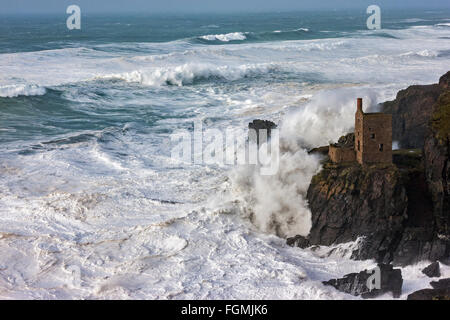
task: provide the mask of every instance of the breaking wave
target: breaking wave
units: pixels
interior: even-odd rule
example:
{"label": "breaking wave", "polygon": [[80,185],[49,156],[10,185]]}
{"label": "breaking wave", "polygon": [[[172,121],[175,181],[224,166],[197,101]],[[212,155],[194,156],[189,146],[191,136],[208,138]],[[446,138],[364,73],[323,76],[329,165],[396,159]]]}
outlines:
{"label": "breaking wave", "polygon": [[220,79],[228,81],[235,81],[244,78],[267,74],[279,68],[274,64],[255,64],[235,66],[235,67],[225,65],[223,66],[218,66],[210,64],[201,63],[189,63],[171,67],[162,67],[152,70],[138,71],[140,70],[124,73],[107,75],[99,77],[105,79],[114,79],[138,83],[145,85],[151,86],[174,85],[178,86],[189,85],[201,80],[216,79]]}
{"label": "breaking wave", "polygon": [[[309,28],[298,28],[291,30],[280,30],[257,32],[235,32],[223,34],[213,34],[201,36],[196,38],[199,42],[204,42],[207,44],[223,43],[232,42],[249,42],[272,41],[295,40],[307,39],[314,34],[311,33]],[[312,35],[308,35],[309,32]]]}
{"label": "breaking wave", "polygon": [[208,35],[202,36],[199,38],[209,41],[219,41],[223,42],[238,41],[246,40],[247,38],[245,34],[246,33],[239,32],[236,32],[232,33],[222,34]]}
{"label": "breaking wave", "polygon": [[27,96],[44,95],[46,92],[46,88],[35,85],[19,84],[21,85],[12,85],[0,86],[0,97],[12,98],[14,97],[23,96]]}

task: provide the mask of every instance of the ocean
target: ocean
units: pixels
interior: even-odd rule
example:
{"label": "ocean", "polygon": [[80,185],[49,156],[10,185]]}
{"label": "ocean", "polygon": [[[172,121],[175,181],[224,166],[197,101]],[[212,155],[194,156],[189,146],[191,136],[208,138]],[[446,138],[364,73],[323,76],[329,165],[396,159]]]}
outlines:
{"label": "ocean", "polygon": [[[165,15],[82,15],[81,30],[67,30],[66,15],[0,16],[0,299],[357,299],[324,286],[320,282],[375,266],[375,261],[354,261],[348,258],[358,242],[306,250],[288,247],[284,238],[298,234],[306,235],[310,227],[310,214],[305,195],[311,178],[320,168],[320,159],[307,153],[308,148],[327,144],[353,128],[356,97],[364,97],[365,108],[376,109],[378,103],[394,99],[397,91],[413,84],[435,83],[450,67],[450,11],[422,10],[382,11],[382,30],[367,30],[365,9],[358,11]],[[204,128],[240,131],[254,119],[272,120],[279,125],[282,148],[279,171],[274,175],[263,176],[253,167],[221,164],[179,163],[171,157],[171,134],[178,130],[192,130],[195,122],[201,122]],[[403,298],[413,291],[427,287],[429,280],[420,272],[425,263],[402,268],[404,283]],[[450,268],[442,265],[443,276],[450,277]]]}

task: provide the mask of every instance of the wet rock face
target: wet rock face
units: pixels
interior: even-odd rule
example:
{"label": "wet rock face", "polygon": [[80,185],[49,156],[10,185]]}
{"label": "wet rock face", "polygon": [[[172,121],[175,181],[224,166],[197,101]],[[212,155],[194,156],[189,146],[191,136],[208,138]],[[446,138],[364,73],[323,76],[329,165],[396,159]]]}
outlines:
{"label": "wet rock face", "polygon": [[[440,209],[436,211],[436,206],[430,193],[423,165],[408,167],[392,165],[363,167],[357,164],[351,165],[337,165],[325,162],[322,170],[311,180],[307,195],[312,221],[312,227],[307,237],[298,236],[288,239],[287,244],[304,248],[313,245],[326,245],[354,241],[359,237],[364,237],[358,249],[353,252],[352,259],[374,259],[381,263],[393,263],[397,265],[408,265],[423,260],[444,260],[449,257],[450,243],[445,233],[437,230],[448,230],[445,218],[449,213]],[[404,164],[412,162],[403,160]]]}
{"label": "wet rock face", "polygon": [[382,264],[378,264],[380,280],[379,284],[379,288],[369,286],[377,283],[372,280],[374,276],[374,272],[370,270],[365,270],[358,273],[353,273],[345,275],[343,278],[337,279],[333,279],[323,282],[324,285],[329,285],[334,287],[338,290],[344,292],[357,296],[361,296],[363,298],[373,298],[391,291],[395,299],[396,298],[400,297],[402,288],[403,281],[401,271],[400,269],[394,269],[392,265]]}
{"label": "wet rock face", "polygon": [[439,277],[441,276],[439,262],[435,261],[437,262],[434,262],[422,270],[422,274],[423,273],[426,275],[431,278],[435,277]]}
{"label": "wet rock face", "polygon": [[438,84],[434,85],[418,86],[412,86],[404,90],[401,90],[394,101],[385,102],[382,106],[383,112],[392,114],[393,124],[392,122],[393,136],[393,141],[398,141],[401,148],[422,148],[427,131],[427,124],[432,112],[432,107],[437,100],[443,89]]}
{"label": "wet rock face", "polygon": [[424,149],[424,159],[426,178],[433,201],[434,205],[434,211],[433,213],[436,218],[436,227],[440,236],[450,238],[450,159],[449,155],[450,151],[450,90],[441,95],[433,108],[433,113],[429,132],[425,140]]}
{"label": "wet rock face", "polygon": [[438,84],[426,85],[417,85],[411,86],[404,90],[399,91],[395,100],[386,102],[381,105],[382,112],[393,114],[393,141],[399,141],[401,148],[422,148],[428,133],[429,120],[433,112],[433,107],[442,93],[446,91],[450,90],[450,71],[441,77]]}
{"label": "wet rock face", "polygon": [[359,248],[358,252],[354,252],[354,258],[363,259],[375,258],[380,262],[389,263],[392,259],[392,248],[401,236],[404,222],[407,218],[407,200],[406,191],[401,179],[398,169],[394,166],[364,168],[358,165],[343,167],[326,164],[320,173],[313,178],[307,193],[307,197],[312,214],[312,228],[307,239],[298,238],[290,239],[290,242],[303,247],[316,244],[325,245],[353,241],[362,236],[366,236],[363,246]]}
{"label": "wet rock face", "polygon": [[449,89],[450,77],[450,72],[447,73],[441,77],[438,84],[428,85],[417,85],[411,86],[404,90],[399,91],[395,100],[386,102],[380,105],[383,112],[392,114],[393,122],[392,126],[393,130],[393,141],[399,141],[401,148],[423,148],[425,137],[427,137],[429,120],[433,111],[433,106],[437,101],[440,95]]}

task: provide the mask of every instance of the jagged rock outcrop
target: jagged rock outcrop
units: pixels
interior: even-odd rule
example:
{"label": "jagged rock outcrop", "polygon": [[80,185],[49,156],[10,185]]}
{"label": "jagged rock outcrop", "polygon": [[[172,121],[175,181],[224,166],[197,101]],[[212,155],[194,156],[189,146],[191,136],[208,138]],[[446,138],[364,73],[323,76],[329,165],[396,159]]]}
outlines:
{"label": "jagged rock outcrop", "polygon": [[408,295],[407,300],[450,300],[450,289],[423,289]]}
{"label": "jagged rock outcrop", "polygon": [[[421,187],[411,187],[409,198],[410,208],[408,212],[410,218],[399,244],[402,249],[402,256],[398,258],[398,263],[407,264],[426,259],[433,260],[441,259],[446,264],[450,257],[450,182],[450,165],[449,161],[450,139],[450,89],[441,93],[436,102],[431,108],[432,112],[426,130],[426,134],[423,146],[423,171],[424,179],[413,178],[412,182],[417,185],[426,185],[423,191],[429,194],[431,207],[423,208],[424,201],[419,198],[421,192],[414,192]],[[448,88],[450,73],[448,73],[440,79],[440,87]]]}
{"label": "jagged rock outcrop", "polygon": [[[420,165],[416,162],[412,167],[406,168],[401,165],[375,165],[364,167],[355,164],[346,166],[325,163],[322,169],[312,180],[307,193],[307,197],[312,216],[312,227],[307,238],[299,236],[287,240],[288,244],[303,247],[307,247],[311,245],[326,245],[354,241],[359,237],[365,237],[358,249],[353,252],[352,259],[375,259],[379,262],[404,265],[426,259],[432,260],[444,257],[438,253],[433,254],[421,245],[413,247],[409,244],[418,242],[431,245],[433,240],[433,228],[431,216],[432,208],[431,202],[427,196],[424,178]],[[403,155],[402,161],[410,165],[418,158],[408,155]]]}
{"label": "jagged rock outcrop", "polygon": [[433,281],[429,284],[434,288],[430,289],[431,288],[419,290],[407,296],[407,300],[450,300],[450,278],[442,279],[438,281]]}
{"label": "jagged rock outcrop", "polygon": [[423,273],[426,275],[431,278],[435,277],[439,277],[441,276],[439,262],[436,261],[434,262],[422,270],[422,274]]}
{"label": "jagged rock outcrop", "polygon": [[450,90],[441,95],[436,103],[433,107],[433,112],[428,134],[425,140],[424,147],[424,159],[426,178],[432,198],[434,206],[433,213],[436,219],[436,231],[443,237],[449,237],[450,231],[450,159],[449,155],[450,151]]}
{"label": "jagged rock outcrop", "polygon": [[[400,144],[415,148],[420,147],[424,150],[399,150],[393,152],[394,165],[381,165],[361,166],[357,164],[335,164],[325,161],[322,170],[312,178],[307,194],[307,198],[312,215],[312,226],[308,237],[297,236],[287,240],[289,245],[304,247],[315,245],[328,245],[356,240],[359,236],[364,238],[358,249],[353,252],[352,259],[375,259],[379,262],[406,265],[425,260],[448,262],[450,255],[450,234],[449,230],[450,208],[449,192],[450,108],[449,72],[441,78],[439,84],[427,86],[413,86],[398,93],[396,101],[384,103],[384,111],[390,110],[393,114],[394,139],[400,140]],[[341,143],[351,143],[351,134],[346,137],[341,137]]]}
{"label": "jagged rock outcrop", "polygon": [[381,105],[381,108],[384,113],[389,113],[393,115],[393,140],[399,142],[402,148],[422,148],[428,132],[428,126],[429,120],[433,111],[432,108],[437,101],[439,97],[444,91],[449,90],[450,72],[448,72],[439,79],[439,84],[425,85],[417,85],[411,86],[404,90],[399,91],[395,100],[386,102]]}
{"label": "jagged rock outcrop", "polygon": [[382,264],[378,264],[379,272],[379,288],[376,288],[376,281],[372,279],[375,275],[374,270],[365,270],[358,273],[353,273],[345,275],[343,278],[337,279],[333,279],[323,282],[324,285],[329,285],[335,287],[337,290],[357,296],[361,295],[362,298],[373,298],[391,291],[395,299],[396,298],[400,297],[402,288],[403,281],[401,271],[400,269],[394,269],[392,265]]}
{"label": "jagged rock outcrop", "polygon": [[378,261],[387,263],[392,260],[388,247],[401,235],[403,223],[406,219],[407,205],[406,191],[401,181],[401,176],[397,168],[393,166],[363,168],[358,165],[343,167],[331,164],[326,164],[320,173],[312,179],[307,195],[310,209],[312,213],[312,228],[308,238],[311,244],[331,245],[332,244],[353,241],[361,236],[370,235],[370,239],[366,239],[366,244],[357,254],[358,258],[371,258],[376,256]]}
{"label": "jagged rock outcrop", "polygon": [[450,278],[445,278],[447,279],[441,279],[438,281],[434,281],[430,282],[430,285],[435,289],[446,289],[444,288],[450,289]]}

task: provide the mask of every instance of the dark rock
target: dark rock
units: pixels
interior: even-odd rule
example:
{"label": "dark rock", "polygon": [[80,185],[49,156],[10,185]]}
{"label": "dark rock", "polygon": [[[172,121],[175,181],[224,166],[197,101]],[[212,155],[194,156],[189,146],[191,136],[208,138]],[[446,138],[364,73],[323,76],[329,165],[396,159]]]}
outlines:
{"label": "dark rock", "polygon": [[409,295],[408,294],[407,300],[450,300],[450,290],[448,289],[424,289],[417,291]]}
{"label": "dark rock", "polygon": [[323,282],[324,285],[329,285],[334,287],[338,290],[344,292],[357,296],[361,295],[364,298],[373,298],[391,291],[395,299],[396,298],[400,297],[401,293],[403,280],[400,269],[394,269],[392,265],[382,264],[378,264],[378,268],[380,269],[380,288],[370,288],[368,283],[372,283],[374,272],[373,270],[365,270],[358,273],[353,273],[345,275],[343,278],[337,279],[333,279]]}
{"label": "dark rock", "polygon": [[248,124],[249,132],[249,139],[252,141],[256,141],[258,146],[260,145],[260,131],[262,130],[266,130],[267,138],[268,139],[270,139],[271,135],[271,130],[277,128],[277,126],[274,122],[267,120],[263,120],[257,119]]}
{"label": "dark rock", "polygon": [[428,123],[432,113],[432,108],[442,93],[448,89],[449,73],[441,77],[439,84],[425,85],[414,85],[398,92],[395,100],[386,102],[381,105],[382,112],[393,114],[393,140],[399,142],[402,148],[422,148],[428,131]]}
{"label": "dark rock", "polygon": [[267,120],[263,120],[257,119],[255,120],[254,120],[250,123],[249,124],[249,129],[253,129],[257,130],[264,129],[268,130],[273,129],[277,127],[275,123],[271,121]]}
{"label": "dark rock", "polygon": [[290,246],[296,247],[305,248],[309,246],[309,240],[302,236],[298,235],[294,237],[292,237],[287,239],[287,244]]}
{"label": "dark rock", "polygon": [[440,277],[441,275],[440,271],[439,262],[435,261],[437,262],[434,262],[422,270],[422,274],[423,273],[429,277],[431,278],[434,277]]}
{"label": "dark rock", "polygon": [[[307,193],[307,197],[312,215],[312,226],[307,240],[310,245],[328,245],[356,240],[359,236],[366,236],[362,246],[353,254],[354,258],[363,259],[375,258],[380,262],[389,263],[392,259],[392,246],[400,240],[404,224],[407,218],[407,200],[406,189],[402,182],[402,177],[399,170],[394,166],[382,166],[362,167],[358,165],[346,166],[338,166],[326,163],[320,173],[313,177]],[[307,242],[303,240],[299,242],[303,244]]]}
{"label": "dark rock", "polygon": [[[433,114],[429,131],[424,143],[424,159],[426,179],[429,187],[434,206],[433,214],[435,218],[436,229],[442,239],[450,240],[450,160],[449,156],[450,150],[450,90],[440,96],[437,103],[433,106]],[[450,257],[450,253],[447,249],[447,257]]]}
{"label": "dark rock", "polygon": [[297,238],[288,243],[302,247],[317,245],[326,245],[354,241],[359,237],[364,237],[359,247],[352,254],[353,259],[375,259],[383,264],[392,262],[396,265],[407,265],[423,260],[435,260],[448,258],[449,242],[447,238],[436,232],[436,220],[433,214],[434,207],[428,188],[423,167],[415,167],[409,168],[393,166],[381,166],[377,165],[365,167],[357,165],[342,166],[326,163],[318,174],[312,179],[307,193],[307,197],[312,216],[312,227],[307,238]]}
{"label": "dark rock", "polygon": [[434,281],[430,282],[430,285],[435,289],[450,289],[450,278],[445,278],[447,279],[442,279],[438,281]]}
{"label": "dark rock", "polygon": [[441,264],[443,264],[447,266],[450,266],[450,256],[446,257],[448,258],[442,258],[439,260]]}
{"label": "dark rock", "polygon": [[440,78],[439,82],[439,86],[442,88],[446,90],[450,89],[450,71],[448,72]]}

